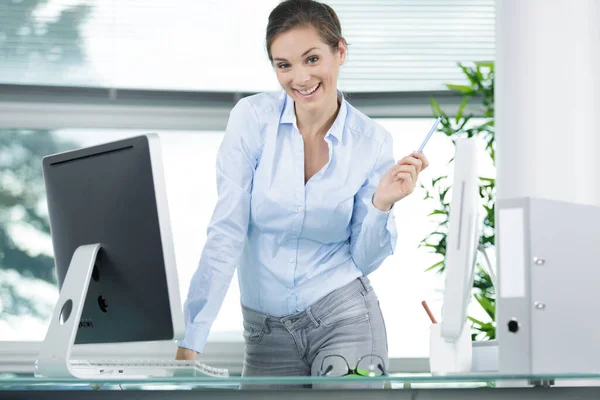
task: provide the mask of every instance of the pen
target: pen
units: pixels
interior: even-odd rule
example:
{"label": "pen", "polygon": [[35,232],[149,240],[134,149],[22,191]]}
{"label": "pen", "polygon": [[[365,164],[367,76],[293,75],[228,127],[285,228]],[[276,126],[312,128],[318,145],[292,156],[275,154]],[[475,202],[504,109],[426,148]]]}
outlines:
{"label": "pen", "polygon": [[424,140],[420,147],[419,146],[418,152],[422,152],[425,146],[433,133],[437,127],[442,118],[442,115],[439,115]]}

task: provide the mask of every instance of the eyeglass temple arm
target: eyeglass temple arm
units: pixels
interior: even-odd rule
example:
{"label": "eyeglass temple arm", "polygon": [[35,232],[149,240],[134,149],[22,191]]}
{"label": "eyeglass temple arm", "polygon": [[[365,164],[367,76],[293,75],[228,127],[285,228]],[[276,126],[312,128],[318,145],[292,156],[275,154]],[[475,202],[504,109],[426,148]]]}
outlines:
{"label": "eyeglass temple arm", "polygon": [[333,368],[333,366],[331,365],[329,365],[326,370],[321,374],[324,376],[326,376]]}

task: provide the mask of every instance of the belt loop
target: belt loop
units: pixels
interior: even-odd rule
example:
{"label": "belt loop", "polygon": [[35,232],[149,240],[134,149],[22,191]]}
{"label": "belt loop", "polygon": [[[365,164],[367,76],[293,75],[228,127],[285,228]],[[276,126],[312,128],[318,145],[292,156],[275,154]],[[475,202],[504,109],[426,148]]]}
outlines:
{"label": "belt loop", "polygon": [[311,307],[309,307],[306,309],[306,313],[309,317],[312,322],[315,326],[316,327],[320,326],[319,325],[318,321],[315,318],[312,313]]}
{"label": "belt loop", "polygon": [[361,276],[359,279],[365,291],[365,293],[368,293],[370,290],[370,285],[369,281],[367,277]]}
{"label": "belt loop", "polygon": [[262,331],[266,334],[270,334],[271,332],[270,328],[268,324],[269,315],[265,314],[263,316],[263,326]]}

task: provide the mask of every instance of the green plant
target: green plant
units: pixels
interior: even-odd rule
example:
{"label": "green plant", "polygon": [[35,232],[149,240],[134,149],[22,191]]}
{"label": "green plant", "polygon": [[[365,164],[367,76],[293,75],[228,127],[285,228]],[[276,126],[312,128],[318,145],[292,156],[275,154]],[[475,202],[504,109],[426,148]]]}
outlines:
{"label": "green plant", "polygon": [[[454,144],[459,137],[477,137],[484,140],[486,152],[495,166],[494,88],[494,62],[477,62],[472,65],[458,64],[469,83],[465,85],[447,84],[447,88],[462,95],[462,101],[455,115],[450,116],[445,113],[435,99],[431,100],[432,109],[436,117],[442,115],[439,131],[452,139]],[[430,184],[421,186],[425,191],[425,200],[435,203],[435,209],[428,215],[438,223],[436,229],[422,240],[420,247],[427,247],[434,253],[439,255],[443,258],[426,270],[443,273],[445,266],[445,255],[450,204],[451,183],[446,175],[433,178]],[[485,311],[490,320],[485,322],[469,316],[472,325],[472,340],[495,339],[495,292],[490,277],[478,262],[473,287],[473,296]],[[480,177],[480,194],[485,211],[484,225],[479,244],[481,248],[492,250],[495,244],[494,230],[495,226],[495,177]],[[475,112],[479,117],[474,117]]]}

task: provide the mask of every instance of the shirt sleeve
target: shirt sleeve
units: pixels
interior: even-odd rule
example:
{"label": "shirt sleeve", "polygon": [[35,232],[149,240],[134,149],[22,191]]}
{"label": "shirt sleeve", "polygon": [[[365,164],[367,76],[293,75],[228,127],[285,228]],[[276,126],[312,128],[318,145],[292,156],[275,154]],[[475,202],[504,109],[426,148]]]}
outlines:
{"label": "shirt sleeve", "polygon": [[397,232],[393,208],[386,212],[377,209],[372,203],[372,199],[381,177],[395,164],[391,135],[386,132],[386,138],[382,144],[374,167],[366,181],[355,196],[353,214],[351,222],[351,233],[350,244],[352,257],[357,267],[362,271],[365,276],[376,270],[386,257],[394,253],[397,240]]}
{"label": "shirt sleeve", "polygon": [[234,272],[240,261],[245,244],[249,221],[252,184],[255,170],[262,148],[262,143],[257,116],[250,102],[246,99],[241,99],[231,111],[223,140],[218,150],[216,166],[218,199],[207,230],[207,237],[198,266],[191,280],[187,298],[184,304],[185,334],[184,339],[178,342],[179,346],[201,352],[205,345],[211,327],[223,302]]}

